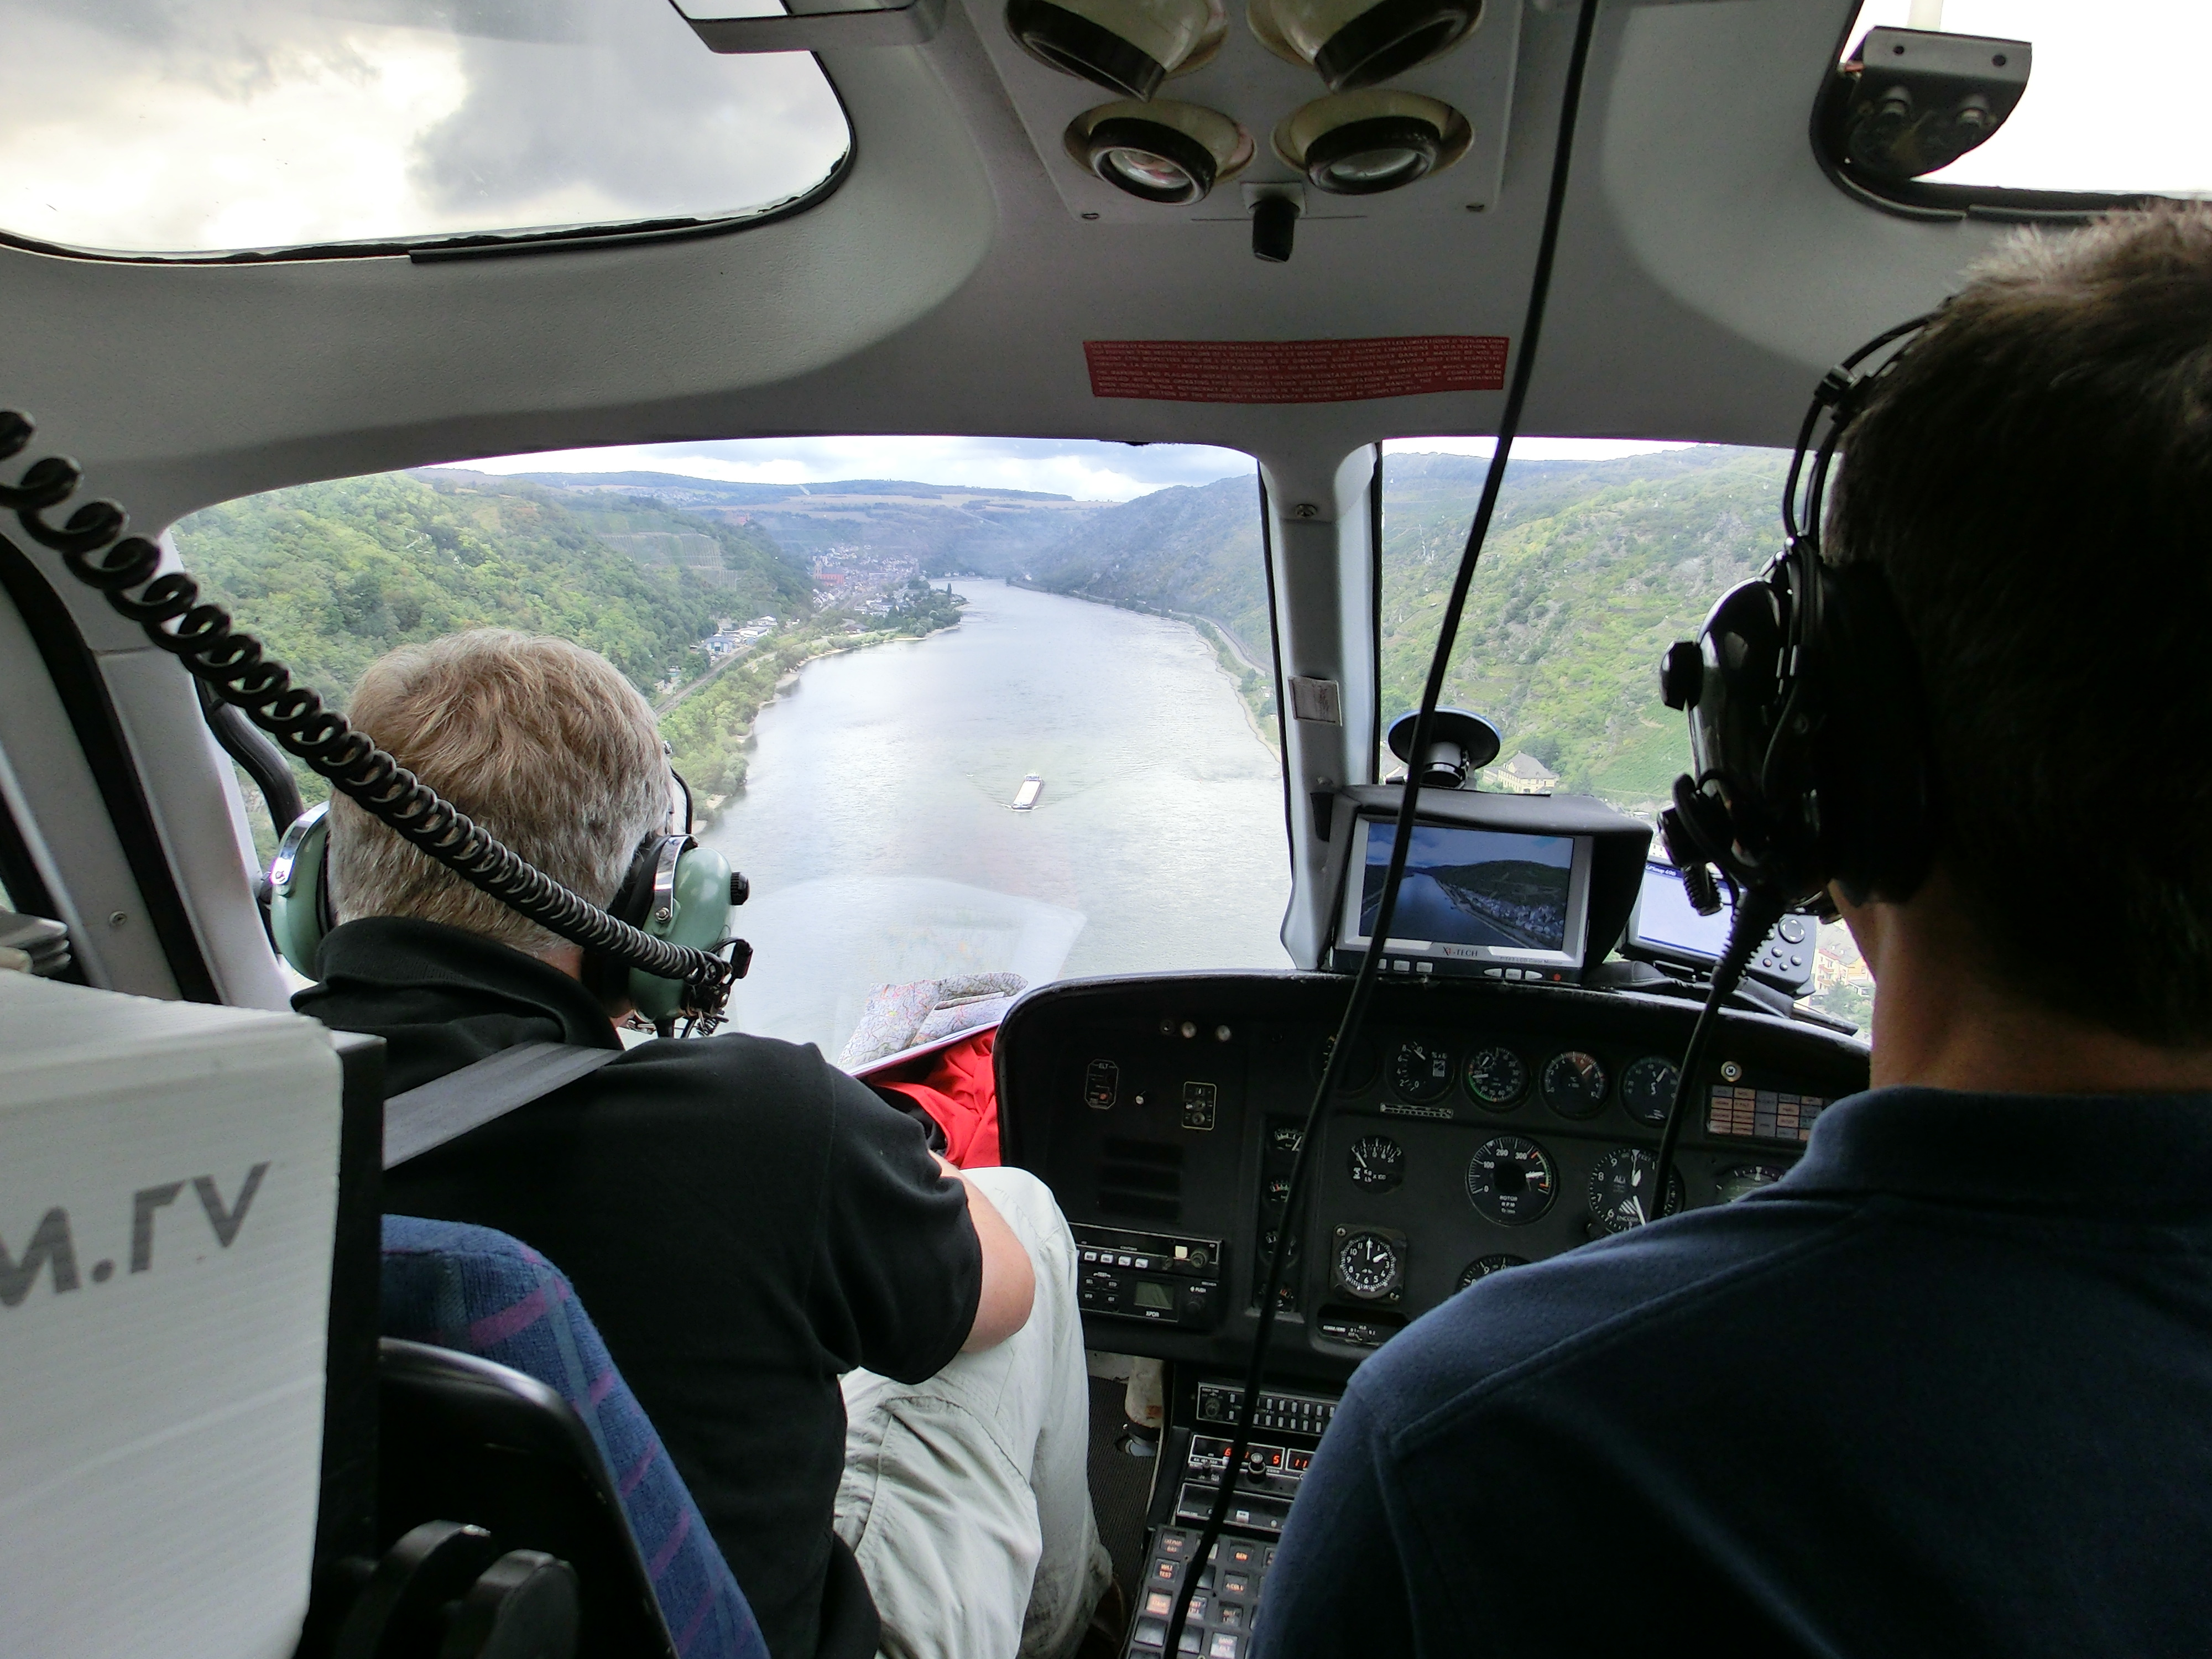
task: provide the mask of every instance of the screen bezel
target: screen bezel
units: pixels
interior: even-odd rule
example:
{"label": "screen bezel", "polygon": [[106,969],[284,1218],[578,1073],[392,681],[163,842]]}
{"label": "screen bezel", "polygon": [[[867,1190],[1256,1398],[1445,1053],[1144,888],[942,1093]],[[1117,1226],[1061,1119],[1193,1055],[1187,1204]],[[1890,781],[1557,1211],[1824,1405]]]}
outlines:
{"label": "screen bezel", "polygon": [[[1595,837],[1577,832],[1498,827],[1421,816],[1416,818],[1414,828],[1568,841],[1571,843],[1565,925],[1562,949],[1552,950],[1466,945],[1392,938],[1382,946],[1386,956],[1460,972],[1479,972],[1492,968],[1579,972],[1584,963]],[[1364,953],[1373,943],[1360,929],[1364,879],[1371,832],[1376,826],[1395,830],[1395,818],[1361,814],[1353,819],[1338,909],[1337,950]]]}

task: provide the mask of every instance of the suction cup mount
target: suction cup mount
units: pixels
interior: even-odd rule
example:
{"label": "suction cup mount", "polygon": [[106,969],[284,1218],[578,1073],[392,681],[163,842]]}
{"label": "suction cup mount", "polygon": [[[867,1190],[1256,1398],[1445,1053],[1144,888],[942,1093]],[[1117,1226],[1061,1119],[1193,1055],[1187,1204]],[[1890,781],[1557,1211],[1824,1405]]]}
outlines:
{"label": "suction cup mount", "polygon": [[1410,752],[1419,714],[1410,711],[1392,722],[1386,738],[1392,754],[1408,763],[1411,781],[1425,787],[1458,789],[1464,787],[1469,774],[1494,761],[1503,744],[1497,727],[1483,715],[1459,708],[1439,708],[1435,711],[1427,751],[1417,760]]}

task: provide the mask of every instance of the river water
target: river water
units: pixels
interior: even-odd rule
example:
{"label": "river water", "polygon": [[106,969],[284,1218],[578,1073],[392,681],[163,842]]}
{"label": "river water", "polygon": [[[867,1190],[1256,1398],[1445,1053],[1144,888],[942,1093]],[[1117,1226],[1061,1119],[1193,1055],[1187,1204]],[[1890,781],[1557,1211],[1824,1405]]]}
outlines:
{"label": "river water", "polygon": [[[1278,936],[1290,889],[1279,769],[1208,647],[1188,625],[977,579],[955,582],[969,603],[957,629],[817,661],[758,720],[746,787],[706,838],[751,878],[753,898],[736,916],[757,954],[731,1006],[744,1030],[818,1044],[834,1059],[874,986],[969,972],[1016,971],[1032,982],[1086,974],[1289,965]],[[1015,813],[1011,801],[1029,773],[1045,780],[1036,810]]]}

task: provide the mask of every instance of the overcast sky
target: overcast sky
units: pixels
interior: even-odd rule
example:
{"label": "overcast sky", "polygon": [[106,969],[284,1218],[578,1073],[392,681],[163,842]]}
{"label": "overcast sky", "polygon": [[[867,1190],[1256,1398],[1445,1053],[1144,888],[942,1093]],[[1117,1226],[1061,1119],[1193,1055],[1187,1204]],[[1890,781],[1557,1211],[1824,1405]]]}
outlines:
{"label": "overcast sky", "polygon": [[[507,457],[460,463],[471,470],[496,472],[647,471],[735,481],[799,483],[850,478],[885,478],[1040,491],[1091,500],[1124,501],[1171,485],[1194,485],[1252,472],[1252,459],[1235,451],[1203,446],[1158,444],[1139,447],[1101,441],[958,437],[889,436],[731,441],[616,447]],[[1652,443],[1538,438],[1520,441],[1514,452],[1525,459],[1601,459],[1684,446]],[[1489,454],[1492,439],[1440,438],[1392,440],[1385,451]]]}

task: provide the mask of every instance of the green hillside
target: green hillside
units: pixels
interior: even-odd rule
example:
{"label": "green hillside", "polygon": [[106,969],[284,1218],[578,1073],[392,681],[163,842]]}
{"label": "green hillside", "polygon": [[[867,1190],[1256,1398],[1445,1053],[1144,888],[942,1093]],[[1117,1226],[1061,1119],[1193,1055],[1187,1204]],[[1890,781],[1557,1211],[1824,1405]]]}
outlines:
{"label": "green hillside", "polygon": [[[1461,634],[1445,700],[1483,712],[1501,726],[1508,755],[1523,749],[1561,774],[1563,788],[1595,792],[1631,805],[1658,802],[1687,761],[1685,721],[1658,701],[1656,666],[1668,642],[1691,635],[1720,592],[1760,570],[1778,546],[1778,502],[1786,457],[1769,451],[1704,447],[1602,462],[1516,462],[1510,468]],[[1394,454],[1386,462],[1382,645],[1385,714],[1415,707],[1486,463],[1465,456]]]}
{"label": "green hillside", "polygon": [[1202,486],[1171,487],[1096,513],[1063,538],[1037,553],[1030,568],[1035,585],[1048,590],[1165,614],[1178,612],[1202,616],[1222,626],[1251,661],[1266,665],[1271,656],[1269,614],[1260,538],[1257,487],[1252,477],[1224,478]]}
{"label": "green hillside", "polygon": [[653,568],[599,539],[588,522],[533,485],[494,495],[465,483],[386,474],[281,490],[212,507],[182,521],[174,531],[183,562],[298,675],[334,700],[343,700],[369,661],[396,646],[481,625],[503,625],[561,635],[603,653],[646,690],[677,672],[690,672],[689,647],[711,631],[728,602],[686,570]]}

